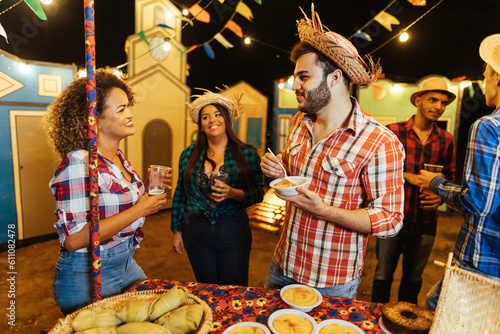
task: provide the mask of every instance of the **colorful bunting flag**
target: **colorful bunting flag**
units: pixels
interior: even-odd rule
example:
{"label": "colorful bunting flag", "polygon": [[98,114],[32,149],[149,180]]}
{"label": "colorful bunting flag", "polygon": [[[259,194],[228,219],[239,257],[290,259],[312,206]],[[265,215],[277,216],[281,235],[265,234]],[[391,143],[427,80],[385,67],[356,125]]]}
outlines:
{"label": "colorful bunting flag", "polygon": [[223,37],[221,33],[217,33],[214,37],[214,39],[218,41],[221,44],[227,49],[229,48],[233,48],[233,45]]}
{"label": "colorful bunting flag", "polygon": [[210,21],[210,14],[201,7],[200,5],[196,4],[191,7],[188,10],[191,15],[197,20],[205,23],[209,23]]}
{"label": "colorful bunting flag", "polygon": [[40,0],[24,0],[28,5],[35,13],[38,17],[39,19],[43,20],[47,20],[47,17],[40,3]]}
{"label": "colorful bunting flag", "polygon": [[469,93],[469,95],[471,98],[474,97],[475,93],[475,91],[471,83],[468,87]]}
{"label": "colorful bunting flag", "polygon": [[408,0],[412,5],[417,6],[426,6],[426,0]]}
{"label": "colorful bunting flag", "polygon": [[140,38],[149,46],[149,43],[146,38],[144,31],[140,31],[142,32],[137,33]]}
{"label": "colorful bunting flag", "polygon": [[215,54],[213,50],[209,44],[210,43],[204,43],[203,45],[206,53],[209,58],[213,59],[215,58]]}
{"label": "colorful bunting flag", "polygon": [[242,1],[240,1],[237,6],[235,11],[244,17],[251,22],[252,22],[253,18],[253,14],[249,7]]}
{"label": "colorful bunting flag", "polygon": [[370,42],[372,41],[372,39],[370,35],[366,33],[359,30],[353,34],[353,36],[358,38],[366,40]]}
{"label": "colorful bunting flag", "polygon": [[4,37],[6,39],[7,43],[9,43],[6,32],[1,24],[0,25],[0,35]]}
{"label": "colorful bunting flag", "polygon": [[384,11],[379,12],[374,18],[375,22],[376,21],[387,29],[387,30],[392,31],[392,25],[399,25],[400,23],[395,17],[390,14],[389,14]]}
{"label": "colorful bunting flag", "polygon": [[157,24],[157,26],[165,28],[172,29],[173,31],[173,28],[165,24]]}
{"label": "colorful bunting flag", "polygon": [[260,5],[262,4],[262,1],[260,0],[255,0],[256,3]]}
{"label": "colorful bunting flag", "polygon": [[232,20],[230,20],[226,22],[225,28],[231,29],[230,30],[234,33],[241,38],[243,38],[243,33],[241,27]]}
{"label": "colorful bunting flag", "polygon": [[189,47],[186,52],[186,54],[189,53],[198,47],[200,45],[194,45],[190,47]]}

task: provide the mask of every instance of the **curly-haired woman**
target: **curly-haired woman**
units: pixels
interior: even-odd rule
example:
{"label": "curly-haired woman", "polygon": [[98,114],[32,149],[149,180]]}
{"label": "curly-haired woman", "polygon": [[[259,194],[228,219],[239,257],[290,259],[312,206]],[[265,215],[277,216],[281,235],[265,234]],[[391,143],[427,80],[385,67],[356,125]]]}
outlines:
{"label": "curly-haired woman", "polygon": [[[135,104],[134,95],[130,87],[113,73],[110,68],[96,70],[96,104],[97,134],[99,203],[102,297],[118,294],[137,281],[147,277],[132,257],[143,237],[142,227],[146,216],[156,213],[166,201],[165,194],[153,196],[148,195],[141,179],[119,148],[119,144],[122,139],[135,134],[133,115],[130,108]],[[62,161],[50,182],[50,188],[56,199],[56,213],[57,221],[54,225],[59,235],[61,247],[53,284],[55,299],[64,314],[70,313],[92,302],[90,276],[91,270],[91,259],[88,253],[90,244],[90,223],[88,157],[88,123],[86,103],[86,80],[82,78],[74,81],[49,107],[44,119],[50,142],[61,157]],[[170,181],[170,174],[164,178],[165,187]]]}
{"label": "curly-haired woman", "polygon": [[[252,237],[246,208],[254,204],[262,201],[264,192],[263,187],[263,176],[260,166],[260,158],[254,147],[241,141],[232,130],[232,123],[236,117],[238,106],[235,102],[219,94],[207,92],[192,103],[190,111],[191,120],[198,125],[197,141],[182,152],[179,163],[179,177],[174,196],[173,209],[171,217],[171,229],[173,233],[173,250],[180,255],[186,250],[195,275],[198,282],[221,284],[248,285],[248,274]],[[223,171],[229,175],[225,183],[211,177],[219,171]]]}

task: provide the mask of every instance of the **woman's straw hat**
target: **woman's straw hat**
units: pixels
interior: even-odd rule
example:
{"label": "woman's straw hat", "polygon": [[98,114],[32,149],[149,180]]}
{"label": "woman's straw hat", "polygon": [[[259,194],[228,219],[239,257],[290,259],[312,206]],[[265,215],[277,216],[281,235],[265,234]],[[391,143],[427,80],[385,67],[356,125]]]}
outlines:
{"label": "woman's straw hat", "polygon": [[448,95],[449,99],[448,104],[454,101],[457,96],[449,90],[447,82],[444,78],[435,78],[426,81],[422,83],[419,90],[411,95],[410,99],[411,103],[415,106],[415,99],[425,93],[433,91],[438,92],[444,93],[444,94]]}
{"label": "woman's straw hat", "polygon": [[314,5],[312,5],[312,19],[310,19],[304,14],[305,18],[298,22],[298,29],[299,37],[301,41],[309,44],[326,56],[342,69],[354,84],[369,84],[383,77],[382,69],[378,63],[376,64],[372,61],[371,57],[367,57],[368,64],[360,58],[357,50],[352,43],[342,36],[322,26],[319,16],[314,10]]}
{"label": "woman's straw hat", "polygon": [[481,42],[479,50],[480,56],[483,60],[493,68],[496,72],[500,74],[500,34],[495,34],[487,37]]}
{"label": "woman's straw hat", "polygon": [[198,124],[200,111],[207,105],[219,105],[225,108],[228,112],[231,122],[238,118],[239,108],[239,104],[228,98],[220,94],[215,93],[207,91],[202,95],[192,95],[198,98],[189,105],[189,114],[191,119],[193,123]]}

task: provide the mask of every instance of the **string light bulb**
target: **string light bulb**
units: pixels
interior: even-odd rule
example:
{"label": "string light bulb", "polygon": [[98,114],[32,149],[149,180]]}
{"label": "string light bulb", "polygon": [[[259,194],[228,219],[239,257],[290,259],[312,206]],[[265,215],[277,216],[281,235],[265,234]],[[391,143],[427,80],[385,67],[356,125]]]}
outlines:
{"label": "string light bulb", "polygon": [[171,50],[171,45],[169,41],[165,41],[163,44],[163,49],[168,52]]}
{"label": "string light bulb", "polygon": [[87,76],[86,70],[82,69],[78,71],[77,74],[79,78],[83,78]]}
{"label": "string light bulb", "polygon": [[249,44],[251,43],[251,39],[248,37],[247,36],[244,40],[244,43],[248,45]]}
{"label": "string light bulb", "polygon": [[400,34],[399,39],[401,42],[406,42],[409,38],[409,36],[407,32],[402,32],[404,33]]}
{"label": "string light bulb", "polygon": [[283,89],[284,87],[284,83],[279,83],[278,86],[279,89]]}
{"label": "string light bulb", "polygon": [[288,80],[288,84],[293,85],[294,79],[293,75],[292,77],[291,75]]}
{"label": "string light bulb", "polygon": [[182,12],[183,15],[186,16],[190,13],[189,12],[188,9],[183,9]]}
{"label": "string light bulb", "polygon": [[42,3],[46,5],[50,5],[52,2],[52,0],[41,0]]}

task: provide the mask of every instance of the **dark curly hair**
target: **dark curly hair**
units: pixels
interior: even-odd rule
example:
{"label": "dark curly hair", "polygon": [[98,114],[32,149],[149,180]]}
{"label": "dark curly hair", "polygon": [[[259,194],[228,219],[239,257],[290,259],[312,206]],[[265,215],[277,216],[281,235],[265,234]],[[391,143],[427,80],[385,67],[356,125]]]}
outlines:
{"label": "dark curly hair", "polygon": [[[57,99],[49,105],[46,115],[44,117],[44,126],[48,134],[49,142],[55,151],[57,151],[63,159],[69,152],[80,149],[87,149],[88,143],[88,118],[87,105],[86,78],[80,78],[73,81]],[[135,104],[135,95],[129,85],[122,79],[116,76],[111,68],[106,68],[96,69],[96,98],[97,102],[96,111],[97,123],[102,116],[104,106],[112,88],[120,88],[125,92],[128,98],[130,107]]]}

